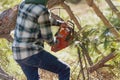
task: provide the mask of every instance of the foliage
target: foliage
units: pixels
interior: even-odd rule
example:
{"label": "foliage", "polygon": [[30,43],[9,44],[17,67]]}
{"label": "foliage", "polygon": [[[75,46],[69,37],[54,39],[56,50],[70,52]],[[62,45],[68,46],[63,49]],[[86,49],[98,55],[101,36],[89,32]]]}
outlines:
{"label": "foliage", "polygon": [[2,11],[9,8],[14,6],[18,4],[21,0],[15,0],[17,1],[11,0],[0,0],[0,11]]}
{"label": "foliage", "polygon": [[[20,79],[24,77],[20,77],[20,76],[24,76],[20,68],[16,63],[14,59],[13,61],[13,58],[11,50],[11,43],[10,43],[7,41],[3,39],[0,39],[0,67],[4,68],[2,69],[4,70],[12,76],[18,78]],[[14,74],[13,75],[13,73],[14,73]],[[16,76],[17,76],[18,77],[16,77]]]}
{"label": "foliage", "polygon": [[[120,43],[119,43],[120,42],[115,39],[114,35],[110,31],[106,26],[104,26],[104,24],[102,23],[102,21],[99,20],[100,20],[94,17],[93,17],[93,12],[91,16],[94,18],[90,18],[90,16],[86,16],[89,17],[89,19],[92,20],[90,21],[91,22],[91,21],[94,22],[94,24],[89,24],[88,20],[85,21],[86,18],[85,18],[85,15],[84,18],[82,19],[82,21],[85,21],[85,24],[84,24],[84,22],[83,22],[83,24],[85,25],[83,28],[82,32],[78,34],[82,34],[79,36],[79,39],[81,43],[84,43],[83,46],[86,46],[87,49],[89,53],[91,58],[92,58],[92,60],[95,63],[98,62],[99,60],[110,53],[113,52],[114,49],[116,51],[116,53],[119,53],[119,50],[120,48],[119,47],[120,47]],[[110,21],[118,31],[120,30],[119,27],[120,27],[119,21],[120,21],[120,19],[119,18],[118,19],[116,15],[113,15],[113,13],[111,11],[108,11],[108,14],[105,14],[106,17],[107,17],[108,20]],[[110,61],[105,64],[113,65],[115,68],[117,65],[119,65],[120,58],[119,57],[120,57],[120,55],[118,55],[114,60]],[[116,74],[116,72],[113,71],[113,69],[110,68],[111,70],[110,69],[111,73],[113,73]],[[86,24],[86,21],[87,21],[87,24]],[[119,67],[118,68],[119,69]],[[104,11],[103,11],[104,12]],[[94,19],[94,20],[93,20]],[[95,22],[94,21],[95,21]],[[96,22],[97,22],[97,23]],[[96,24],[95,24],[96,23]],[[87,52],[87,51],[86,52]]]}
{"label": "foliage", "polygon": [[[0,39],[0,67],[1,67],[8,73],[12,76],[19,79],[19,80],[23,80],[25,78],[22,71],[21,71],[20,67],[16,64],[15,60],[13,60],[13,58],[11,50],[11,43],[10,43],[4,39]],[[2,12],[2,11],[12,7],[20,3],[21,0],[15,0],[17,1],[9,0],[0,0],[0,12]]]}

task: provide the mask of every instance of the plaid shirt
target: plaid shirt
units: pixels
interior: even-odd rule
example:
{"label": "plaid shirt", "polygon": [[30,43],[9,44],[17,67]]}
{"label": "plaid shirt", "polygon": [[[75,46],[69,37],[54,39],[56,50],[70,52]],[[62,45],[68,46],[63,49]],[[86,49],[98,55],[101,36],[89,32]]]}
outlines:
{"label": "plaid shirt", "polygon": [[51,31],[51,25],[54,21],[54,24],[57,24],[57,21],[50,19],[53,21],[50,21],[49,17],[50,15],[47,8],[45,6],[38,4],[40,5],[30,4],[26,4],[23,2],[22,2],[19,7],[19,9],[17,18],[15,31],[13,45],[12,43],[12,48],[14,59],[19,60],[19,59],[23,59],[27,57],[29,57],[35,54],[36,54],[42,50],[43,50],[43,44],[45,40],[48,44],[53,45],[54,43],[53,35]]}

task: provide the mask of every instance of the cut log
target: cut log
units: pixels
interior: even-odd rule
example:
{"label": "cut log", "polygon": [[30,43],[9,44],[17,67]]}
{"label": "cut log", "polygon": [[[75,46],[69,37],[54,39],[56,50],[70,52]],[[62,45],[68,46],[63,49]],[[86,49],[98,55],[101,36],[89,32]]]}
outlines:
{"label": "cut log", "polygon": [[15,7],[7,9],[8,10],[3,11],[0,15],[0,38],[4,38],[8,40],[8,41],[12,41],[12,36],[11,38],[10,33],[13,29],[14,31],[14,29],[16,22],[17,14],[18,10],[18,6],[15,6]]}

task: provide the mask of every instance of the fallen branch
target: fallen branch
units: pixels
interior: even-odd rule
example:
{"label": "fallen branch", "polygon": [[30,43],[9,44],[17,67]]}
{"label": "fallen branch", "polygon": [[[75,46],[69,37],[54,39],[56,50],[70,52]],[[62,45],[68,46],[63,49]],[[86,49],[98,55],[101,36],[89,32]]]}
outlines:
{"label": "fallen branch", "polygon": [[83,64],[81,56],[80,48],[78,47],[77,46],[77,50],[79,62],[80,64],[79,65],[81,69],[79,72],[79,74],[77,78],[77,80],[78,80],[80,76],[80,71],[82,74],[83,80],[85,80],[85,75],[84,71]]}
{"label": "fallen branch", "polygon": [[93,62],[91,58],[87,48],[86,48],[84,43],[82,43],[83,44],[80,44],[81,49],[82,47],[82,53],[85,55],[90,66],[93,65]]}
{"label": "fallen branch", "polygon": [[114,58],[117,54],[115,54],[115,51],[111,53],[110,54],[103,58],[98,62],[92,66],[88,68],[88,70],[91,74],[94,70],[95,71],[100,68],[108,66],[107,67],[109,66],[105,64],[106,62]]}

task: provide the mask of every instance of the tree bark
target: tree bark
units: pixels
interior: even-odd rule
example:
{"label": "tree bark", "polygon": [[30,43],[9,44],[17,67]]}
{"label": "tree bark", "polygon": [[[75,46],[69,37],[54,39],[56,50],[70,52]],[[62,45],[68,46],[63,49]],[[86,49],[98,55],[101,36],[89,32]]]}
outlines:
{"label": "tree bark", "polygon": [[63,4],[65,0],[56,0],[52,1],[54,0],[49,0],[47,6],[49,9],[55,6],[57,6],[61,4],[62,2]]}
{"label": "tree bark", "polygon": [[12,36],[11,38],[10,33],[13,29],[14,30],[16,22],[17,14],[18,10],[18,6],[15,6],[15,7],[7,9],[8,10],[3,11],[0,15],[0,38],[4,38],[11,42],[12,42]]}

